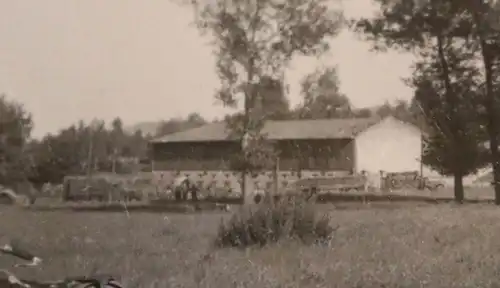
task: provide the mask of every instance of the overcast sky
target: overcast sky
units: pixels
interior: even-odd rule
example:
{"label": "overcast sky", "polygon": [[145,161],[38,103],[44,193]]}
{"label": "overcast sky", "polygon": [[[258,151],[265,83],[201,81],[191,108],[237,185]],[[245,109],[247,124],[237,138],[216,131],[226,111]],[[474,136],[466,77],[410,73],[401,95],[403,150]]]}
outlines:
{"label": "overcast sky", "polygon": [[[21,101],[34,116],[36,136],[55,131],[80,119],[89,120],[95,117],[107,120],[120,116],[126,124],[181,116],[196,111],[209,118],[220,117],[225,111],[214,102],[212,95],[219,82],[214,73],[211,49],[190,24],[193,14],[189,8],[177,6],[169,0],[42,0],[0,0],[0,92],[6,93],[9,98]],[[401,77],[408,76],[412,56],[394,53],[379,55],[369,52],[369,45],[357,40],[355,36],[344,31],[333,42],[333,48],[324,63],[338,66],[342,90],[351,100],[354,105],[360,107],[381,104],[386,100],[409,99],[413,94],[401,81]],[[313,59],[296,59],[286,76],[292,89],[290,95],[293,104],[299,103],[298,82],[303,76],[313,70],[318,63]],[[373,9],[368,0],[344,0],[345,12],[349,15],[368,15]]]}

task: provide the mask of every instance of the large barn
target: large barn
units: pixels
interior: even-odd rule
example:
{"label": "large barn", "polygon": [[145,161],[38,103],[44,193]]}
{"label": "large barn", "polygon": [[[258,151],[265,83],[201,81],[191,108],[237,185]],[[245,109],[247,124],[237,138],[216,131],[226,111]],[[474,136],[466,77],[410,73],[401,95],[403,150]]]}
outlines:
{"label": "large barn", "polygon": [[[279,175],[281,186],[299,177],[307,177],[323,175],[330,176],[337,174],[366,171],[370,173],[377,173],[381,170],[388,172],[416,171],[420,170],[421,142],[422,132],[415,126],[392,117],[384,118],[352,119],[291,120],[287,121],[268,121],[262,130],[268,138],[275,141],[280,152]],[[240,151],[240,143],[235,139],[231,139],[224,123],[212,123],[201,127],[165,136],[152,141],[153,159],[153,171],[159,185],[168,185],[177,174],[182,173],[205,185],[230,188],[238,192],[240,175],[229,168],[229,158]],[[264,172],[255,180],[257,185],[269,185],[271,181],[272,171]]]}

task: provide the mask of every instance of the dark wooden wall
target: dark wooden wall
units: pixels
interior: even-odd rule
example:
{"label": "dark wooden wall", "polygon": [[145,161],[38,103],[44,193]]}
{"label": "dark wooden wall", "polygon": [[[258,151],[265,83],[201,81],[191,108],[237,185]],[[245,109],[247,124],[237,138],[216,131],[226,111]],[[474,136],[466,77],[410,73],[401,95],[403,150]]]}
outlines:
{"label": "dark wooden wall", "polygon": [[216,141],[212,142],[173,143],[156,143],[152,146],[154,165],[154,170],[222,170],[230,170],[229,163],[230,156],[236,154],[240,149],[239,143],[230,141]]}
{"label": "dark wooden wall", "polygon": [[[280,170],[287,171],[310,170],[330,170],[351,171],[354,167],[355,160],[354,145],[354,141],[350,139],[338,139],[333,140],[305,140],[283,141],[278,142],[278,147],[280,154]],[[173,170],[230,170],[229,163],[230,156],[240,151],[239,143],[230,141],[218,141],[216,142],[170,143],[157,143],[152,146],[154,165],[154,170],[160,171]]]}
{"label": "dark wooden wall", "polygon": [[283,141],[279,142],[280,152],[280,170],[288,171],[293,170],[330,170],[351,171],[354,167],[354,148],[354,141],[347,139],[331,139],[327,140],[305,140]]}

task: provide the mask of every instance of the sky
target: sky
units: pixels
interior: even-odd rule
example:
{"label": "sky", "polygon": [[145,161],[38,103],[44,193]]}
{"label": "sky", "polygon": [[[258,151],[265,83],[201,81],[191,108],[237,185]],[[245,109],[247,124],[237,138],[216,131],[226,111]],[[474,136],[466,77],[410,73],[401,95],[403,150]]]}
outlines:
{"label": "sky", "polygon": [[[213,99],[213,93],[220,83],[214,72],[214,59],[207,38],[202,38],[192,24],[193,12],[190,8],[177,5],[171,0],[46,0],[42,1],[26,0],[0,0],[0,93],[6,94],[8,98],[22,103],[33,115],[35,123],[34,137],[39,137],[47,133],[53,133],[82,119],[88,121],[96,118],[108,121],[117,116],[121,117],[126,125],[184,116],[192,112],[198,112],[209,119],[223,116],[227,111]],[[342,31],[332,42],[332,50],[321,59],[300,57],[294,60],[286,74],[286,78],[291,89],[289,96],[292,104],[300,103],[299,80],[320,65],[336,65],[341,83],[341,91],[347,95],[355,107],[363,107],[382,104],[386,101],[409,100],[413,92],[400,80],[410,75],[409,68],[414,58],[410,55],[394,52],[379,54],[370,51],[370,45],[348,31]],[[370,0],[344,0],[342,6],[347,16],[367,16],[374,12]]]}

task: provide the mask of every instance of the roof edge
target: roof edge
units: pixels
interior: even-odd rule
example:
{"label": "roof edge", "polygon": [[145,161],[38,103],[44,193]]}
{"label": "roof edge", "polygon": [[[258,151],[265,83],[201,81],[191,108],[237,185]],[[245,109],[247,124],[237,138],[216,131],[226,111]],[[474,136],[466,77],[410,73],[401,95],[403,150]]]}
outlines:
{"label": "roof edge", "polygon": [[[152,139],[147,142],[151,144],[168,143],[176,143],[189,142],[193,143],[204,142],[214,142],[237,141],[239,140],[231,136],[231,134],[225,122],[217,122],[215,123],[208,123],[202,126],[197,127],[165,135]],[[202,129],[207,129],[207,127],[219,126],[223,125],[225,131],[228,137],[225,139],[195,139],[187,141],[185,140],[178,140],[174,138],[177,136],[182,135],[185,133],[192,133],[197,130]],[[384,117],[377,116],[368,118],[365,118],[367,125],[354,133],[351,137],[343,137],[337,139],[353,139],[367,130],[387,119],[392,118],[407,125],[411,125],[421,131],[423,130],[412,122],[404,121],[392,115],[389,115]],[[268,120],[268,123],[274,123],[300,121],[300,120],[295,119],[293,120]],[[270,138],[270,140],[299,140],[302,138],[287,138]],[[315,121],[334,120],[334,119],[310,119],[302,121]],[[359,120],[362,118],[342,118],[337,120]],[[318,139],[316,140],[325,139],[332,139],[329,137],[315,137],[309,139]]]}

